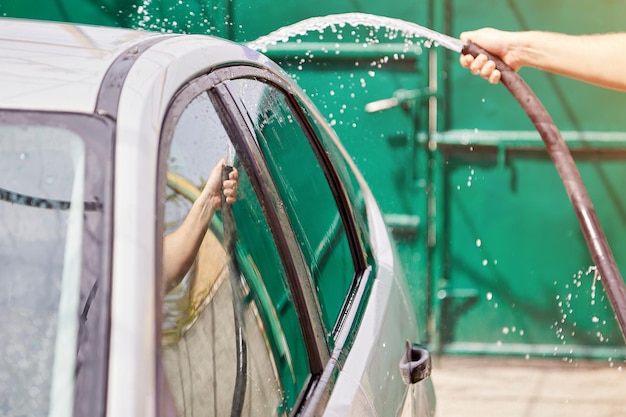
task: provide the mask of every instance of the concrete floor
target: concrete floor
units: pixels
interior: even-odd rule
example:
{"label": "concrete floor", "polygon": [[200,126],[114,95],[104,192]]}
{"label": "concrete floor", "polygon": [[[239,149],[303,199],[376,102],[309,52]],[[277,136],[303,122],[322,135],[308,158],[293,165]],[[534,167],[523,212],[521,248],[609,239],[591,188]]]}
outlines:
{"label": "concrete floor", "polygon": [[434,358],[432,376],[437,396],[437,417],[561,417],[626,417],[626,366],[606,361],[584,361],[578,360],[573,363],[565,363],[561,360],[443,356]]}

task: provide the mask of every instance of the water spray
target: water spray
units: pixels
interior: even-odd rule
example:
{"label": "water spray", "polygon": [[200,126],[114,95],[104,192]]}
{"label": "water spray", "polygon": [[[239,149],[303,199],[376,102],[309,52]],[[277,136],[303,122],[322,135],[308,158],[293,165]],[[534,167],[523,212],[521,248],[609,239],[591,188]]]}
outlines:
{"label": "water spray", "polygon": [[626,342],[626,287],[611,250],[577,166],[555,123],[541,102],[521,76],[498,57],[490,53],[472,42],[465,43],[458,39],[435,32],[430,39],[450,50],[463,54],[468,54],[476,57],[480,54],[484,54],[495,63],[501,74],[501,83],[506,87],[529,117],[541,137],[563,183],[567,194],[573,207],[590,253],[600,275],[610,302],[615,314],[623,337]]}
{"label": "water spray", "polygon": [[[601,276],[605,289],[621,330],[622,335],[626,341],[626,288],[581,176],[574,160],[558,129],[545,108],[531,89],[520,76],[500,59],[471,42],[466,43],[461,40],[403,20],[360,13],[347,13],[336,15],[310,18],[293,25],[287,26],[249,43],[249,47],[263,51],[270,45],[287,41],[291,37],[303,35],[312,30],[321,31],[329,27],[336,32],[336,26],[367,26],[375,28],[390,28],[401,33],[406,37],[422,37],[428,39],[423,43],[426,47],[441,46],[458,53],[476,56],[483,53],[496,63],[496,67],[501,73],[501,82],[515,98],[529,117],[540,135],[565,187],[567,194],[574,209],[592,258]],[[400,98],[394,98],[372,103],[374,106],[366,111],[377,111],[397,104]]]}
{"label": "water spray", "polygon": [[577,217],[591,255],[599,273],[624,338],[626,341],[626,288],[605,235],[597,217],[595,210],[574,160],[558,129],[545,108],[531,89],[519,75],[499,58],[488,52],[472,42],[468,42],[461,47],[460,53],[475,56],[483,54],[496,63],[496,67],[501,73],[501,82],[517,100],[530,119],[539,133],[546,147],[548,153],[555,165]]}

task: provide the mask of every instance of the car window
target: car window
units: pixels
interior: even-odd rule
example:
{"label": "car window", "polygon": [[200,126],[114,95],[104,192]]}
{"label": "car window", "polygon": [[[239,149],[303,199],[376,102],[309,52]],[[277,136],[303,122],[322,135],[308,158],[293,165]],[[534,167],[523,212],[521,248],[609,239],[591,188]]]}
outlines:
{"label": "car window", "polygon": [[354,221],[359,238],[356,244],[355,250],[361,251],[361,256],[369,254],[370,248],[366,246],[366,242],[369,242],[369,232],[367,220],[367,213],[364,194],[362,186],[366,182],[361,176],[356,166],[352,161],[350,155],[344,150],[340,148],[333,138],[328,126],[321,119],[319,114],[314,115],[306,104],[299,102],[300,107],[309,124],[323,145],[327,155],[333,166],[341,182],[341,187],[345,192],[351,205],[352,211],[351,217]]}
{"label": "car window", "polygon": [[319,161],[305,132],[305,127],[290,106],[287,96],[274,86],[253,79],[240,79],[230,82],[242,102],[255,129],[257,140],[272,174],[311,274],[313,285],[317,292],[326,328],[330,331],[334,328],[355,276],[355,269],[344,224],[325,174],[325,169]]}
{"label": "car window", "polygon": [[[163,365],[169,388],[178,416],[287,415],[310,374],[304,340],[280,256],[267,221],[264,208],[256,194],[245,166],[208,93],[202,92],[186,103],[181,103],[182,110],[174,106],[167,118],[176,120],[171,135],[171,143],[167,157],[167,185],[165,197],[163,264],[166,293],[163,304]],[[222,186],[221,173],[224,162],[238,171],[237,201],[201,218],[200,227],[189,228],[198,207],[204,207],[203,191],[214,190],[211,171],[221,179],[217,183]],[[194,241],[191,262],[183,263],[182,273],[171,273],[169,266],[182,255],[171,251],[171,243],[182,229],[185,237],[177,247],[180,252],[184,245]]]}
{"label": "car window", "polygon": [[0,130],[0,283],[0,414],[11,416],[69,416],[73,414],[77,347],[82,259],[83,218],[85,214],[84,194],[85,172],[85,146],[81,138],[75,133],[57,127],[2,124]]}

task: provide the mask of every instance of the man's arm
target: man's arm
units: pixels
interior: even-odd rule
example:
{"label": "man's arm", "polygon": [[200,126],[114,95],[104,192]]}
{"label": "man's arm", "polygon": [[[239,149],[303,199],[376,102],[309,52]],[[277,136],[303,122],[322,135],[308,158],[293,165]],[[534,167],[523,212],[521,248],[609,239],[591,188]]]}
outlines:
{"label": "man's arm", "polygon": [[[515,70],[527,66],[554,73],[604,87],[626,92],[626,54],[620,52],[626,47],[626,33],[614,33],[590,35],[568,35],[559,33],[535,31],[509,32],[488,28],[462,33],[461,40],[473,42],[502,59],[505,63]],[[468,68],[475,74],[479,75],[493,83],[497,83],[501,76],[495,68],[495,64],[482,54],[475,58],[464,54],[460,60],[462,66]]]}
{"label": "man's arm", "polygon": [[213,169],[206,184],[197,200],[193,203],[192,207],[180,226],[174,231],[164,237],[163,250],[163,265],[165,277],[165,290],[168,291],[174,287],[180,282],[191,267],[213,216],[217,210],[221,208],[221,200],[222,188],[228,204],[233,204],[236,200],[238,177],[238,170],[233,170],[229,175],[229,179],[221,182],[221,171],[226,161],[222,160]]}

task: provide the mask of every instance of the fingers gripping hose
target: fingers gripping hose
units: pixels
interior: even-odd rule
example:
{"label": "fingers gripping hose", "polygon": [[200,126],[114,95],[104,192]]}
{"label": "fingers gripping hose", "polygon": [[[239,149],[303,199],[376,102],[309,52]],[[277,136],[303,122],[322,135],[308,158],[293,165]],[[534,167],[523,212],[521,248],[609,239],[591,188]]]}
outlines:
{"label": "fingers gripping hose", "polygon": [[471,55],[475,57],[480,54],[484,54],[496,63],[496,67],[501,73],[501,82],[517,100],[529,117],[539,133],[560,176],[577,217],[593,260],[600,274],[606,292],[618,321],[623,336],[626,341],[626,289],[610,248],[582,179],[572,156],[559,131],[547,111],[534,93],[521,77],[500,59],[484,50],[475,44],[469,42],[463,46],[462,53]]}

